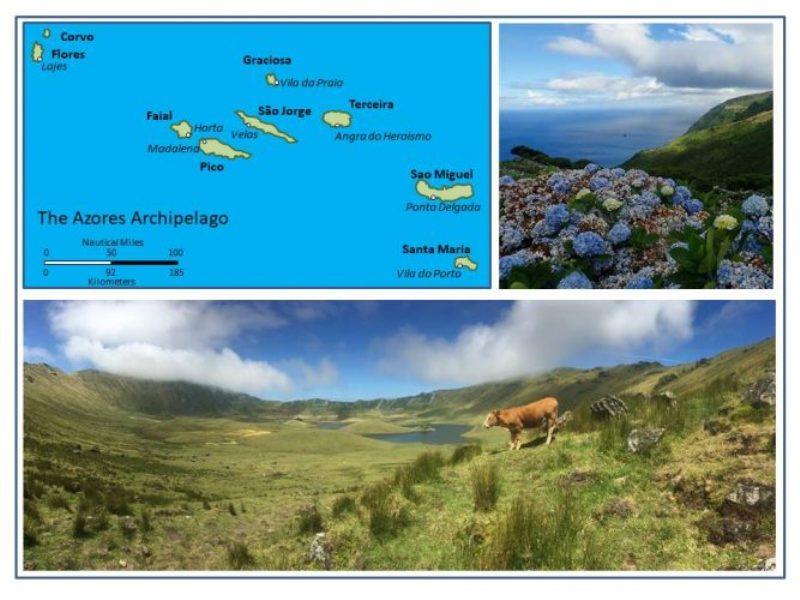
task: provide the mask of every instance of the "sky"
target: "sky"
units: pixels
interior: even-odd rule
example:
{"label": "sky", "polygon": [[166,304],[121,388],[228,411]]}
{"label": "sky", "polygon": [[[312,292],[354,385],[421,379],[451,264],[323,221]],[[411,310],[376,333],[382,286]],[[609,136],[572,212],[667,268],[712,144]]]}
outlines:
{"label": "sky", "polygon": [[351,301],[337,302],[69,301],[25,301],[24,354],[27,362],[47,362],[68,371],[91,368],[121,375],[161,380],[182,380],[247,393],[261,398],[282,400],[317,397],[340,400],[395,397],[540,373],[558,366],[589,368],[654,359],[668,365],[695,360],[775,335],[774,303],[767,301],[667,301]]}
{"label": "sky", "polygon": [[704,110],[735,96],[772,89],[772,24],[717,23],[661,24],[600,22],[593,24],[501,24],[500,43],[501,78],[501,110],[535,109],[664,108]]}

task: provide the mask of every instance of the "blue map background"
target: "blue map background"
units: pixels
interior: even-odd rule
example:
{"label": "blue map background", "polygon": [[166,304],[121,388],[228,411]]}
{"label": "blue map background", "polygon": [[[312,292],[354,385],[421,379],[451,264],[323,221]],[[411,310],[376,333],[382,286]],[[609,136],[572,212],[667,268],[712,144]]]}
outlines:
{"label": "blue map background", "polygon": [[[119,259],[164,258],[168,248],[184,247],[183,277],[170,277],[164,267],[120,267],[116,276],[134,276],[141,287],[488,287],[490,283],[490,36],[488,24],[376,23],[34,23],[24,26],[24,284],[30,287],[84,287],[89,274],[102,276],[97,267],[53,267],[43,276],[43,249],[48,248],[52,259],[103,259],[102,252],[80,247],[82,237],[143,237],[146,247],[120,252]],[[230,214],[231,224],[215,229],[199,227],[39,226],[36,210],[66,212],[194,211]],[[437,168],[474,169],[474,200],[483,206],[479,213],[406,213],[406,201],[419,202],[409,170]],[[401,244],[468,244],[479,268],[456,279],[397,279],[397,268],[451,268],[453,256],[403,256]],[[255,115],[259,104],[313,107],[310,118],[262,117],[298,139],[295,145],[262,134],[257,140],[231,139],[231,129],[245,129],[233,112],[238,108]],[[147,144],[194,143],[209,135],[253,154],[251,160],[217,160],[226,166],[223,174],[206,174],[197,167],[204,154],[149,154]],[[432,132],[433,141],[425,143],[350,143],[333,141],[336,131],[321,123],[322,111],[338,108],[353,113],[352,133],[376,131]],[[167,122],[145,122],[144,113],[151,109],[173,109],[175,121],[225,124],[222,134],[195,133],[190,140],[178,140]],[[263,80],[268,71],[279,76],[343,78],[344,89],[269,87]],[[86,59],[70,61],[66,72],[48,73],[42,70],[52,48],[87,51]],[[393,99],[395,110],[349,110],[347,99]],[[243,55],[293,57],[292,66],[247,66],[241,61]],[[93,34],[94,42],[61,42],[61,31]],[[44,64],[29,60],[30,49],[37,39],[45,46]],[[45,27],[52,31],[50,39],[41,38]]]}

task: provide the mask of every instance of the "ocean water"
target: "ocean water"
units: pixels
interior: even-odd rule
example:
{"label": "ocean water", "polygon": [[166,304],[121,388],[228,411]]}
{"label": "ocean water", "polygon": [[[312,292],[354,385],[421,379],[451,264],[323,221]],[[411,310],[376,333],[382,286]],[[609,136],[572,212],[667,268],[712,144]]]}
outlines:
{"label": "ocean water", "polygon": [[[478,23],[160,23],[36,22],[23,27],[24,285],[35,287],[486,287],[490,285],[491,152],[490,148],[490,26]],[[471,210],[426,212],[408,208],[409,202],[427,208],[435,204],[416,193],[412,172],[458,171],[460,183],[473,184],[474,197],[457,205]],[[165,260],[179,257],[179,269],[160,266],[46,266],[45,260]],[[296,144],[245,130],[235,110],[261,117],[297,139]],[[212,136],[253,156],[229,160],[197,153],[199,139]],[[168,214],[192,216],[227,214],[227,226],[174,225]],[[321,121],[326,110],[345,110],[353,114],[352,126],[339,132]],[[205,129],[182,141],[168,126],[184,119]],[[477,270],[454,269],[454,256],[464,254],[478,264]],[[97,224],[73,225],[75,212],[98,216]],[[49,211],[66,222],[40,223],[40,211]],[[423,177],[435,187],[453,184],[446,176]],[[156,221],[136,225],[134,212],[156,216]],[[44,45],[43,61],[32,60],[34,43]],[[265,83],[265,74],[274,72],[282,85],[271,87]],[[170,115],[162,121],[147,118],[148,110]],[[435,252],[402,252],[404,247],[436,248]],[[342,82],[341,86],[304,84],[320,80]],[[305,117],[283,109],[311,109]],[[255,64],[250,57],[269,58],[269,64]],[[439,244],[457,249],[451,253],[438,251]],[[203,162],[225,170],[204,170]],[[262,106],[279,111],[266,117]],[[173,151],[150,151],[152,145]],[[123,240],[119,249],[105,246]]]}
{"label": "ocean water", "polygon": [[622,163],[640,150],[657,147],[685,132],[700,115],[696,111],[658,110],[541,110],[533,111],[507,110],[500,113],[500,150],[501,160],[511,159],[510,149],[517,145],[526,145],[555,157],[564,157],[576,160],[585,158],[603,166],[612,167]]}

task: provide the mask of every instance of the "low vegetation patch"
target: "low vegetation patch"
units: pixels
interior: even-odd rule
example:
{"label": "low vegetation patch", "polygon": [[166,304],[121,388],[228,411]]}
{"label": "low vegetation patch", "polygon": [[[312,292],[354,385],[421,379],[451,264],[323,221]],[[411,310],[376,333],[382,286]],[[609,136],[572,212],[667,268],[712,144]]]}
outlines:
{"label": "low vegetation patch", "polygon": [[473,466],[470,472],[470,480],[474,506],[476,511],[490,511],[496,506],[500,491],[500,476],[498,468],[496,464],[483,463]]}
{"label": "low vegetation patch", "polygon": [[452,454],[449,463],[452,465],[457,465],[461,463],[470,461],[474,458],[482,453],[482,447],[478,444],[467,444],[456,447]]}
{"label": "low vegetation patch", "polygon": [[231,544],[228,548],[228,562],[231,568],[235,570],[243,570],[254,566],[256,561],[254,557],[251,553],[246,543],[239,541]]}

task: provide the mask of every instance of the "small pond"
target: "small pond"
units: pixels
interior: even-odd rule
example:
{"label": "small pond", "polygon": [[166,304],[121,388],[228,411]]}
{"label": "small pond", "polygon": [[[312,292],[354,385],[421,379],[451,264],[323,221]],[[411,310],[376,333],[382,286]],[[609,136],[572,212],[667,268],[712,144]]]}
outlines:
{"label": "small pond", "polygon": [[397,443],[419,443],[436,445],[469,443],[469,440],[462,437],[464,433],[470,430],[472,427],[468,425],[454,424],[432,424],[432,430],[397,433],[381,434],[363,434],[365,437]]}

